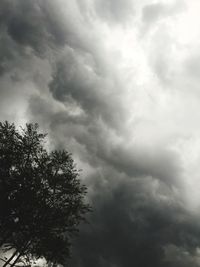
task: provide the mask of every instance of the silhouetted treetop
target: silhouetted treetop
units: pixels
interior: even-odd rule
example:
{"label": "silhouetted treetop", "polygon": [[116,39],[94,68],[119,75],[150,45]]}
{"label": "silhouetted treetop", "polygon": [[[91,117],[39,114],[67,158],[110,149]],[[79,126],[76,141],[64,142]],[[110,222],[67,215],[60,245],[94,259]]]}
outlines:
{"label": "silhouetted treetop", "polygon": [[71,154],[64,150],[60,151],[56,150],[49,152],[46,150],[44,145],[46,134],[39,133],[38,124],[28,124],[23,128],[16,129],[15,125],[7,122],[0,123],[0,244],[5,251],[10,250],[15,251],[9,259],[1,259],[5,262],[4,267],[8,265],[13,266],[18,262],[23,260],[25,266],[32,260],[42,257],[48,262],[55,264],[64,264],[67,258],[70,254],[70,239],[78,230],[78,225],[85,217],[85,215],[90,209],[89,205],[85,203],[84,197],[86,193],[86,187],[80,183],[79,173],[74,164]]}

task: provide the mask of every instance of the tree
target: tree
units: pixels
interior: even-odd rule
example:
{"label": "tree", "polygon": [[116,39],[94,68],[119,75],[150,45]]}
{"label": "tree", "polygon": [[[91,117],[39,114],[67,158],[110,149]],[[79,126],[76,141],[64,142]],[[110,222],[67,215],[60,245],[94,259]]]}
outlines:
{"label": "tree", "polygon": [[9,259],[2,259],[4,262],[4,267],[8,265],[12,267],[18,262],[23,262],[26,266],[33,260],[43,257],[48,262],[54,264],[64,264],[67,258],[70,254],[71,238],[78,230],[78,226],[85,218],[86,213],[90,210],[90,206],[84,202],[84,198],[86,191],[86,187],[80,183],[79,172],[75,167],[71,154],[65,150],[48,152],[44,147],[44,143],[46,135],[38,132],[38,124],[26,124],[25,128],[16,129],[15,125],[7,122],[0,123],[0,244],[5,251],[14,251],[12,255]]}

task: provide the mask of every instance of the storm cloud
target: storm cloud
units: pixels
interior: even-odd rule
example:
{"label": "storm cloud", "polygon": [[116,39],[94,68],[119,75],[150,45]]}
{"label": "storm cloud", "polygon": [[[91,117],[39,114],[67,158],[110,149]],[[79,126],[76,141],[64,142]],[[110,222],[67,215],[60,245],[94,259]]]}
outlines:
{"label": "storm cloud", "polygon": [[81,226],[79,237],[74,240],[72,258],[68,263],[73,267],[120,267],[139,266],[179,267],[200,266],[200,217],[199,213],[200,201],[199,195],[200,187],[199,178],[200,142],[199,75],[200,71],[199,42],[199,19],[200,5],[195,1],[146,1],[128,0],[124,1],[84,0],[69,1],[59,0],[1,0],[0,8],[0,119],[13,121],[18,125],[28,122],[38,122],[42,130],[48,133],[48,147],[53,148],[65,148],[72,153],[78,167],[83,170],[81,174],[83,182],[88,188],[87,200],[92,204],[94,210],[88,218],[89,223]]}

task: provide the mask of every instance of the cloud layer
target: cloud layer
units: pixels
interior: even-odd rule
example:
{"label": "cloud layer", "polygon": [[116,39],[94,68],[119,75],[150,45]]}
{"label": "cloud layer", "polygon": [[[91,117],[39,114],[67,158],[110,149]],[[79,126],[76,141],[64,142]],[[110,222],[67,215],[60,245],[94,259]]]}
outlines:
{"label": "cloud layer", "polygon": [[43,130],[49,132],[49,147],[54,148],[65,148],[72,152],[79,168],[83,168],[82,177],[83,181],[88,187],[88,199],[95,208],[89,219],[90,224],[82,226],[79,238],[74,241],[73,257],[69,266],[78,267],[106,266],[111,267],[147,266],[172,267],[200,266],[200,228],[198,211],[200,206],[199,190],[200,130],[199,124],[200,114],[199,103],[200,99],[199,86],[200,61],[199,44],[199,15],[200,6],[197,1],[133,1],[75,0],[77,1],[51,0],[1,0],[0,8],[0,119],[13,121],[20,125],[27,121],[38,122]]}

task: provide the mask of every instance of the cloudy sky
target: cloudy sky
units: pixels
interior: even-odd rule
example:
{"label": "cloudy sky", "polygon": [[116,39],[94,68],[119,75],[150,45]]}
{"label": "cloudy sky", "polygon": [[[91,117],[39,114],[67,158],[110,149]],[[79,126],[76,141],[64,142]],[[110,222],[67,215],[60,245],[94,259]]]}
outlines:
{"label": "cloudy sky", "polygon": [[82,169],[82,179],[88,188],[88,200],[95,210],[89,217],[90,224],[81,227],[80,236],[74,243],[73,258],[70,263],[70,267],[192,267],[200,267],[200,117],[200,1],[195,0],[35,0],[0,0],[0,121],[8,120],[22,126],[26,122],[38,122],[42,130],[49,133],[49,144],[51,148],[65,148],[72,153],[78,167]]}

